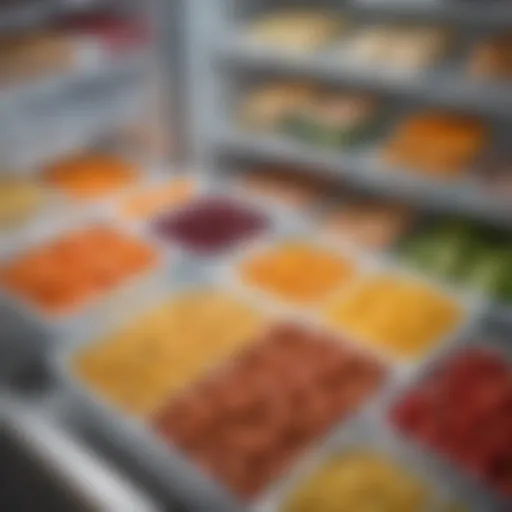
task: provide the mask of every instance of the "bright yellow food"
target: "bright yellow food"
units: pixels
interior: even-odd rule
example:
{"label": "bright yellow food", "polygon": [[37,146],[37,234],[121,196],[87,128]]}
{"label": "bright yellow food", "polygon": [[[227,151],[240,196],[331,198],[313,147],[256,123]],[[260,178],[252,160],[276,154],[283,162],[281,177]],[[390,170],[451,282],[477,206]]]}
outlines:
{"label": "bright yellow food", "polygon": [[390,352],[396,356],[406,358],[419,357],[440,340],[441,336],[448,333],[458,323],[462,315],[461,308],[453,300],[432,288],[419,282],[396,276],[381,275],[369,279],[345,299],[334,300],[327,306],[326,315],[331,323],[356,335],[366,342]]}
{"label": "bright yellow food", "polygon": [[187,202],[193,195],[196,188],[196,183],[188,177],[182,177],[169,182],[152,185],[131,194],[123,200],[119,208],[120,216],[127,219],[146,219],[153,216],[166,207],[177,206]]}
{"label": "bright yellow food", "polygon": [[217,290],[199,290],[185,293],[163,304],[155,310],[132,323],[113,335],[79,352],[73,359],[73,366],[78,376],[100,394],[127,413],[146,416],[155,410],[169,394],[191,382],[207,368],[215,365],[231,355],[239,346],[253,338],[262,324],[263,318],[260,313],[230,294]]}
{"label": "bright yellow food", "polygon": [[429,488],[421,481],[408,473],[406,469],[377,454],[353,452],[331,460],[298,488],[285,502],[282,512],[427,512],[431,502]]}
{"label": "bright yellow food", "polygon": [[310,305],[325,298],[328,294],[347,284],[356,275],[356,269],[353,262],[324,248],[301,242],[292,241],[274,247],[242,263],[240,270],[240,275],[243,281],[264,291],[274,295],[283,300],[304,305]]}

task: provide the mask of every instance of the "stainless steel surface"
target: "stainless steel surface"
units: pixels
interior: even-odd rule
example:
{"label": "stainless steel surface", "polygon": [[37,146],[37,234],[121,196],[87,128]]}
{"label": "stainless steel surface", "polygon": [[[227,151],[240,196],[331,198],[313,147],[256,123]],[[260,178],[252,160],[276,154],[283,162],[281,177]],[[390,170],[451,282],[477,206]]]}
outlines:
{"label": "stainless steel surface", "polygon": [[34,461],[38,464],[41,470],[54,479],[83,506],[85,510],[98,511],[155,512],[164,510],[163,508],[137,488],[136,484],[125,479],[103,460],[92,454],[90,450],[71,437],[57,424],[36,410],[4,396],[0,403],[0,412],[2,424]]}

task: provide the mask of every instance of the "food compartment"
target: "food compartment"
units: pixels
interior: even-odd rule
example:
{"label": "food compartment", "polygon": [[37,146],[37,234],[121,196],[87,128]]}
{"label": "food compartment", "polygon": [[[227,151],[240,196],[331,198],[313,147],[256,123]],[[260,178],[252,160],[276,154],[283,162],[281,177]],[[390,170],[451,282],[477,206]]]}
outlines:
{"label": "food compartment", "polygon": [[48,242],[28,249],[0,266],[0,286],[13,296],[25,302],[28,306],[49,317],[55,318],[74,313],[85,304],[119,287],[130,279],[142,274],[156,267],[159,259],[157,252],[143,241],[110,227],[98,224],[69,231]]}
{"label": "food compartment", "polygon": [[256,48],[293,56],[301,56],[315,54],[324,49],[335,40],[335,38],[343,34],[347,26],[347,20],[333,12],[317,8],[305,8],[299,9],[290,8],[286,9],[275,9],[256,17],[243,27],[242,36],[246,43]]}
{"label": "food compartment", "polygon": [[386,72],[415,74],[434,67],[447,56],[454,38],[453,31],[447,26],[432,24],[410,22],[404,23],[367,23],[355,28],[346,41],[339,45],[339,52],[342,63],[349,63],[362,69],[381,70]]}
{"label": "food compartment", "polygon": [[425,109],[407,115],[397,124],[382,147],[380,158],[385,167],[395,168],[410,173],[420,173],[443,179],[451,179],[460,177],[469,171],[488,143],[491,134],[489,126],[479,118],[443,110]]}
{"label": "food compartment", "polygon": [[279,322],[267,329],[261,337],[230,363],[184,391],[159,410],[153,420],[154,429],[171,443],[176,445],[200,466],[243,500],[253,500],[259,495],[293,463],[297,456],[360,406],[379,388],[385,377],[385,370],[379,363],[350,349],[336,337],[314,328],[294,323]]}
{"label": "food compartment", "polygon": [[360,149],[364,147],[378,136],[387,123],[389,109],[379,96],[365,91],[331,86],[321,83],[272,77],[265,79],[264,75],[246,84],[238,84],[238,100],[235,116],[238,125],[245,131],[269,135],[274,134],[316,147],[342,151]]}
{"label": "food compartment", "polygon": [[499,351],[481,344],[459,349],[439,363],[393,404],[389,414],[392,422],[400,432],[451,461],[465,473],[482,482],[490,488],[508,499],[512,498],[512,389],[512,367]]}
{"label": "food compartment", "polygon": [[414,512],[431,510],[427,507],[430,501],[429,487],[420,479],[410,473],[408,468],[401,465],[381,454],[369,451],[363,445],[328,461],[298,489],[286,499],[280,510],[284,512],[305,512],[310,510],[313,503],[315,512],[327,512],[335,510],[339,512],[361,512],[367,510]]}
{"label": "food compartment", "polygon": [[47,166],[43,175],[44,182],[50,187],[52,187],[73,199],[86,200],[93,200],[104,199],[114,193],[118,192],[135,183],[140,176],[140,171],[136,165],[116,155],[107,153],[87,153],[67,158]]}
{"label": "food compartment", "polygon": [[69,362],[72,375],[91,391],[121,411],[138,416],[147,416],[171,393],[193,381],[207,368],[229,357],[248,341],[254,337],[264,322],[264,314],[232,293],[214,288],[199,288],[182,291],[135,320],[115,330],[92,344],[88,344],[73,354]]}
{"label": "food compartment", "polygon": [[335,251],[324,244],[311,243],[302,238],[286,239],[267,244],[263,247],[247,252],[237,265],[236,276],[241,283],[265,295],[286,305],[315,308],[330,295],[338,290],[348,288],[360,274],[360,267],[353,257]]}
{"label": "food compartment", "polygon": [[162,215],[155,220],[152,227],[154,234],[165,241],[171,241],[181,245],[186,249],[201,255],[215,255],[235,247],[263,233],[269,227],[269,220],[264,213],[233,198],[217,196],[205,196],[191,203],[181,210]]}
{"label": "food compartment", "polygon": [[509,235],[507,231],[485,228],[477,223],[454,218],[434,220],[405,239],[398,249],[399,256],[403,262],[420,271],[461,285],[498,301],[512,302],[512,253],[509,242]]}
{"label": "food compartment", "polygon": [[396,512],[467,512],[478,509],[482,497],[473,492],[469,493],[466,486],[450,473],[443,470],[436,462],[423,457],[393,432],[379,424],[370,424],[360,416],[349,422],[339,435],[332,436],[312,454],[304,459],[258,509],[258,511],[271,510],[278,512],[333,512],[361,512],[370,510]]}
{"label": "food compartment", "polygon": [[431,351],[435,349],[461,326],[467,315],[466,307],[454,297],[421,280],[406,275],[378,273],[365,279],[349,295],[333,298],[325,307],[324,318],[333,327],[352,334],[362,344],[388,355],[397,360],[412,362],[423,358]]}

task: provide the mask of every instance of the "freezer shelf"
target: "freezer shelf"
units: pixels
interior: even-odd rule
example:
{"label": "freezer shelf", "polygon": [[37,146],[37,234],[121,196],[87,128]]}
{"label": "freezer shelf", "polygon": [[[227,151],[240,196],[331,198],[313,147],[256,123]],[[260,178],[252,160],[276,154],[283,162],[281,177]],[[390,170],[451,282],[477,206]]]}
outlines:
{"label": "freezer shelf", "polygon": [[336,152],[313,148],[295,141],[280,137],[239,132],[234,130],[227,130],[218,135],[217,141],[218,147],[230,154],[259,157],[282,163],[292,162],[305,167],[312,167],[331,176],[337,177],[359,185],[364,185],[368,191],[377,192],[385,196],[409,198],[433,211],[458,214],[463,213],[506,227],[512,219],[511,206],[497,201],[491,196],[487,197],[478,190],[470,180],[459,179],[456,184],[384,168],[370,151],[364,155],[351,152]]}
{"label": "freezer shelf", "polygon": [[416,96],[422,100],[445,105],[463,107],[477,112],[491,114],[507,118],[512,114],[512,103],[509,85],[469,79],[460,72],[439,68],[420,70],[394,70],[387,67],[384,61],[381,66],[359,64],[346,58],[340,50],[332,49],[310,55],[287,55],[284,50],[259,47],[246,42],[243,35],[235,34],[224,38],[219,45],[220,58],[229,66],[238,69],[254,69],[266,71],[272,71],[325,80],[355,87],[360,87],[386,91],[409,96]]}

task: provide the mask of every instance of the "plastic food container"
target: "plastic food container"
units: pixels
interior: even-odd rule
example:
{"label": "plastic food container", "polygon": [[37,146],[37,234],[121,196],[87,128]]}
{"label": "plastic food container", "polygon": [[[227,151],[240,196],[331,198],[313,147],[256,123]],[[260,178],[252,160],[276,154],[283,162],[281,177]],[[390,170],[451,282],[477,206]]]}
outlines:
{"label": "plastic food container", "polygon": [[[74,349],[58,356],[59,371],[70,387],[75,406],[87,411],[88,420],[125,451],[131,454],[156,478],[181,495],[188,491],[184,499],[191,507],[200,502],[213,506],[218,503],[222,510],[231,510],[241,500],[256,505],[263,487],[279,479],[283,470],[306,446],[323,437],[365,403],[383,384],[386,372],[380,363],[346,345],[338,337],[303,323],[285,321],[262,328],[243,345],[243,349],[203,367],[204,378],[198,372],[188,385],[178,388],[152,413],[138,417],[129,415],[106,401],[73,372],[73,357],[94,347],[87,342],[80,342],[78,352]],[[261,421],[271,426],[282,420],[291,430],[301,425],[294,444],[266,451],[268,458],[267,475],[260,474],[259,486],[236,487],[237,499],[226,487],[226,478],[231,470],[244,463],[245,455],[237,458],[235,447],[250,457],[252,449],[263,448],[263,436],[258,436],[261,443],[248,447],[245,443],[254,441],[255,424],[244,422],[242,416],[252,411],[242,409],[251,403],[267,410],[270,416],[261,415]],[[205,410],[214,415],[216,436],[206,436],[213,451],[229,441],[234,445],[231,450],[223,451],[228,473],[210,473],[207,465],[198,462],[198,453],[191,449],[192,436],[201,434],[200,428],[179,429],[189,421],[208,419]],[[165,360],[165,354],[149,354],[134,347],[133,354]],[[178,411],[181,422],[167,422]],[[208,326],[203,326],[211,342],[211,330]],[[197,331],[200,324],[196,320],[190,329]],[[215,432],[212,423],[203,434]],[[290,439],[283,430],[281,440]],[[140,364],[127,357],[128,364]],[[248,392],[246,386],[250,380],[252,392]],[[207,408],[196,407],[201,401]],[[245,372],[251,365],[254,372]],[[167,439],[165,448],[160,439]],[[263,373],[258,374],[260,362]],[[152,336],[145,340],[151,344]],[[292,405],[296,398],[300,403]],[[287,402],[289,407],[281,409]]]}
{"label": "plastic food container", "polygon": [[289,467],[300,453],[360,407],[381,385],[385,374],[384,369],[375,361],[359,354],[342,343],[337,337],[310,326],[289,322],[282,322],[273,325],[232,362],[191,387],[158,411],[153,425],[162,436],[178,446],[209,473],[221,482],[243,501],[252,501]]}
{"label": "plastic food container", "polygon": [[174,295],[133,321],[79,350],[72,363],[76,378],[84,381],[87,386],[118,408],[137,417],[147,417],[171,394],[193,381],[208,368],[228,358],[256,335],[264,321],[263,313],[238,296],[220,289],[206,287],[183,291]]}
{"label": "plastic food container", "polygon": [[335,17],[324,11],[318,10],[296,10],[291,9],[272,12],[254,20],[246,27],[243,35],[246,43],[262,49],[271,50],[275,52],[300,56],[304,54],[315,53],[333,41],[336,37],[347,26],[347,21],[341,17]]}
{"label": "plastic food container", "polygon": [[[60,342],[66,334],[87,322],[98,321],[119,309],[136,308],[141,297],[158,289],[163,266],[159,251],[153,246],[117,225],[94,219],[73,219],[65,225],[50,224],[24,247],[19,247],[5,258],[0,268],[2,300],[13,305],[24,314],[49,330]],[[108,244],[111,257],[106,258]],[[124,264],[125,268],[119,267],[117,263]]]}
{"label": "plastic food container", "polygon": [[[398,123],[393,132],[382,146],[380,158],[385,166],[401,169],[406,172],[442,179],[454,179],[468,172],[469,168],[480,154],[489,137],[489,127],[477,118],[458,115],[432,110],[428,110],[407,115]],[[435,145],[436,151],[430,153],[429,148]]]}
{"label": "plastic food container", "polygon": [[350,289],[364,273],[369,264],[364,256],[348,249],[342,251],[337,247],[322,240],[307,237],[303,234],[285,237],[274,236],[258,242],[239,252],[233,260],[232,268],[234,281],[240,286],[246,287],[261,298],[274,301],[286,307],[314,311],[331,295]]}
{"label": "plastic food container", "polygon": [[463,332],[469,331],[478,319],[481,308],[480,303],[471,297],[466,297],[450,289],[432,283],[413,274],[391,269],[370,274],[366,279],[362,279],[349,293],[336,297],[326,303],[323,313],[324,320],[332,327],[350,335],[369,349],[385,355],[392,361],[400,363],[420,363],[447,345],[457,340]]}
{"label": "plastic food container", "polygon": [[512,371],[510,352],[503,343],[487,338],[473,338],[462,347],[453,348],[445,357],[436,359],[410,382],[401,387],[387,412],[388,420],[405,436],[423,449],[436,454],[474,483],[485,486],[494,501],[510,502],[512,495],[510,475],[511,415],[507,407],[512,395],[511,381]]}
{"label": "plastic food container", "polygon": [[[422,456],[392,432],[377,423],[370,425],[362,417],[357,417],[320,446],[306,455],[286,479],[279,483],[256,511],[291,512],[312,510],[300,496],[313,498],[311,490],[313,484],[325,487],[322,493],[308,504],[314,503],[314,512],[321,512],[334,510],[355,512],[368,509],[363,507],[368,505],[372,497],[377,498],[377,511],[386,504],[389,510],[411,512],[425,511],[448,512],[478,510],[470,507],[486,503],[475,492],[466,488],[465,483],[441,465]],[[391,501],[394,493],[411,498],[410,502],[405,501],[401,504]],[[365,468],[358,456],[365,456],[374,469]],[[379,485],[384,481],[386,485],[379,490]],[[346,502],[351,496],[353,503]],[[322,482],[322,471],[326,478]],[[465,500],[460,500],[459,496],[464,496]],[[303,506],[292,506],[293,503]]]}
{"label": "plastic food container", "polygon": [[[191,509],[207,509],[211,507],[228,512],[238,510],[236,502],[230,494],[226,492],[189,462],[187,458],[171,445],[162,442],[148,426],[148,412],[144,415],[129,414],[113,404],[112,400],[105,399],[83,380],[78,378],[73,368],[73,359],[83,351],[89,351],[93,346],[90,340],[108,340],[113,334],[127,328],[126,317],[121,315],[111,317],[109,322],[93,325],[88,330],[73,333],[73,342],[68,344],[65,352],[53,353],[53,361],[67,391],[69,408],[79,420],[90,428],[113,448],[117,450],[143,470],[175,500],[179,500]],[[212,290],[228,294],[251,309],[252,305],[228,290],[218,288],[214,285],[194,284],[201,280],[196,273],[192,273],[182,282],[176,281],[174,294],[169,298],[179,298],[190,293]],[[203,340],[211,343],[213,330],[220,328],[218,316],[213,308],[206,323],[201,324],[193,319],[188,329],[190,334],[201,333]],[[162,305],[162,295],[155,301],[146,299],[145,310],[150,314]],[[222,364],[220,360],[214,361],[210,358],[201,370],[208,371],[210,365]],[[217,359],[227,360],[233,355],[233,351],[227,350]],[[168,348],[176,348],[186,350],[188,346],[170,342]],[[148,357],[156,355],[132,352],[134,356]],[[233,342],[231,349],[236,350],[238,344]],[[152,345],[152,339],[147,339],[148,343]],[[259,312],[255,304],[254,311]],[[248,335],[245,341],[252,338]],[[170,364],[174,363],[171,356]],[[180,381],[185,384],[186,379]]]}
{"label": "plastic food container", "polygon": [[75,156],[55,163],[47,167],[44,176],[47,186],[52,187],[73,199],[84,200],[101,200],[133,184],[140,176],[140,172],[137,166],[118,156],[111,154],[91,153]]}

